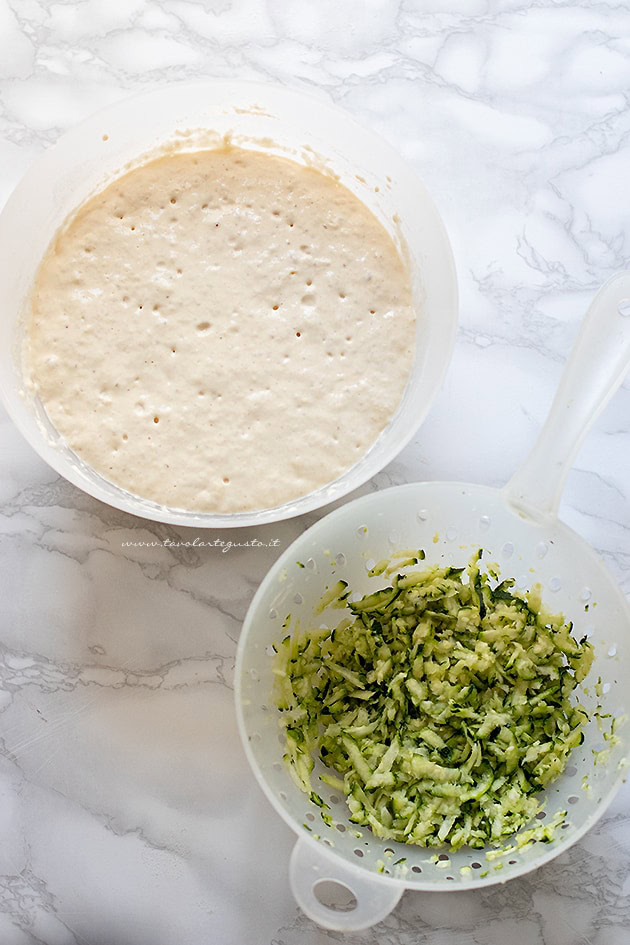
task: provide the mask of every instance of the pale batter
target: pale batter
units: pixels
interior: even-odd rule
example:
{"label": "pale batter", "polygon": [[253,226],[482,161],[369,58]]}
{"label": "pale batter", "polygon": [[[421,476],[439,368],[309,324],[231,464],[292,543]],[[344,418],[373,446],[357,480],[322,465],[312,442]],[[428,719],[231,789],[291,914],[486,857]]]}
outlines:
{"label": "pale batter", "polygon": [[236,148],[168,155],[127,173],[85,204],[54,241],[40,267],[33,292],[27,351],[31,380],[53,424],[74,451],[103,476],[140,496],[171,507],[223,513],[273,507],[304,495],[338,477],[366,452],[397,408],[409,376],[415,347],[415,321],[408,274],[389,235],[360,200],[330,177],[287,160]]}

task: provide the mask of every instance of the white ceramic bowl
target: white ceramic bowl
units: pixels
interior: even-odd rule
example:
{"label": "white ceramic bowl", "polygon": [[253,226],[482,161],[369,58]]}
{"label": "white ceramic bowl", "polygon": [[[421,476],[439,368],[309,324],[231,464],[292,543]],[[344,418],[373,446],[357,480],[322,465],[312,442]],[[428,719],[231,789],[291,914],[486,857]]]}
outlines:
{"label": "white ceramic bowl", "polygon": [[[0,259],[0,393],[10,416],[32,447],[58,473],[89,494],[117,508],[153,520],[198,527],[230,527],[256,525],[292,517],[324,505],[357,488],[385,466],[407,444],[427,414],[449,364],[456,330],[457,286],[450,245],[440,217],[426,189],[403,159],[383,140],[340,109],[311,94],[270,85],[238,81],[207,80],[190,83],[179,83],[134,96],[99,112],[68,132],[27,171],[0,215],[0,242],[6,248]],[[39,263],[58,228],[76,207],[116,176],[128,164],[179,136],[183,148],[200,147],[201,131],[219,137],[229,133],[235,144],[309,163],[316,156],[373,211],[397,241],[403,241],[408,251],[417,319],[417,352],[413,372],[397,413],[372,447],[355,465],[335,481],[299,499],[275,508],[234,514],[201,513],[162,506],[126,491],[103,478],[70,450],[49,423],[39,400],[25,392],[20,355],[25,304]]]}

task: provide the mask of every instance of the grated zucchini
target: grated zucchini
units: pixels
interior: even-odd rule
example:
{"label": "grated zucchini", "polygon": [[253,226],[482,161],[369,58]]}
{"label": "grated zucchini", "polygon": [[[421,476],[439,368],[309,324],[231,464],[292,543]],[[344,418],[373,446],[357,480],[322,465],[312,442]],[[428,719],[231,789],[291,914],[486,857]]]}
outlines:
{"label": "grated zucchini", "polygon": [[537,586],[528,595],[516,592],[511,578],[492,586],[490,577],[480,569],[480,550],[463,570],[436,566],[395,575],[388,586],[353,603],[344,581],[327,591],[315,613],[342,604],[350,614],[334,629],[296,631],[279,645],[275,668],[276,702],[286,734],[285,759],[296,784],[319,803],[310,783],[316,752],[330,771],[321,780],[344,792],[353,824],[368,826],[377,837],[430,847],[499,844],[528,823],[542,809],[536,795],[562,773],[573,748],[581,743],[588,713],[573,697],[574,688],[586,677],[594,656],[590,642],[573,638],[571,622],[544,609]]}

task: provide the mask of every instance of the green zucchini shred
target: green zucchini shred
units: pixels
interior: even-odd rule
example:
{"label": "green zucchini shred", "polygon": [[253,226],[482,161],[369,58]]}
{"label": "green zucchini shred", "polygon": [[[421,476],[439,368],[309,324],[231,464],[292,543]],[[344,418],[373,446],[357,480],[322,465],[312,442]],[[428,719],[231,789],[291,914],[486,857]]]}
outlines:
{"label": "green zucchini shred", "polygon": [[[589,640],[577,641],[563,616],[546,611],[537,586],[527,595],[515,591],[513,579],[491,586],[489,575],[480,571],[481,548],[463,570],[437,566],[396,575],[390,585],[355,602],[344,601],[351,614],[334,629],[296,630],[278,646],[274,669],[276,703],[286,738],[285,761],[297,786],[321,809],[327,806],[311,787],[312,758],[319,755],[329,770],[320,780],[344,792],[353,824],[369,827],[376,837],[428,847],[448,845],[452,848],[498,846],[529,823],[542,808],[536,796],[563,772],[574,746],[581,744],[588,713],[572,694],[588,673],[594,656]],[[348,585],[340,581],[324,595],[316,612],[336,603]],[[555,822],[537,825],[532,839],[552,840]]]}

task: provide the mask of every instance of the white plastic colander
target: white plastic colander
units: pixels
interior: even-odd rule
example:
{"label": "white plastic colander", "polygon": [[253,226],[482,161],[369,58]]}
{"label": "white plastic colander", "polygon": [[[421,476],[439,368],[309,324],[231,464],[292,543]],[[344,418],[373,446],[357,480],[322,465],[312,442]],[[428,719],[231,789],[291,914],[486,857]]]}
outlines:
{"label": "white plastic colander", "polygon": [[[326,516],[294,542],[267,574],[248,611],[239,645],[236,672],[236,706],[241,736],[255,776],[273,806],[299,836],[290,863],[290,885],[302,910],[325,928],[356,931],[378,922],[394,908],[404,889],[443,891],[477,888],[503,882],[545,864],[575,842],[600,818],[622,781],[630,748],[630,725],[622,727],[605,763],[594,764],[594,753],[606,745],[595,721],[591,721],[563,776],[546,790],[545,817],[566,809],[569,821],[552,844],[535,843],[523,852],[488,861],[483,851],[464,848],[451,854],[386,841],[349,822],[345,800],[317,779],[322,764],[317,761],[311,781],[332,810],[333,827],[325,826],[318,809],[294,784],[282,759],[284,741],[273,702],[272,644],[282,638],[281,623],[289,612],[304,626],[313,625],[313,611],[331,577],[344,579],[360,595],[376,588],[383,578],[368,578],[367,569],[399,548],[423,547],[428,564],[463,565],[473,549],[484,547],[486,560],[500,562],[502,577],[514,576],[522,589],[540,581],[547,605],[574,621],[576,637],[587,634],[595,647],[594,667],[578,697],[591,710],[599,700],[614,716],[630,715],[630,610],[622,593],[598,557],[582,539],[558,519],[556,513],[565,476],[585,434],[621,382],[630,362],[630,273],[620,273],[601,290],[590,307],[546,423],[530,456],[503,490],[460,483],[414,483],[365,496]],[[350,889],[357,904],[349,911],[335,911],[319,900],[317,886],[329,879]],[[335,626],[341,618],[339,609],[317,616],[315,625]],[[603,682],[601,700],[592,689],[598,675]],[[386,864],[385,873],[377,873],[379,860]]]}

